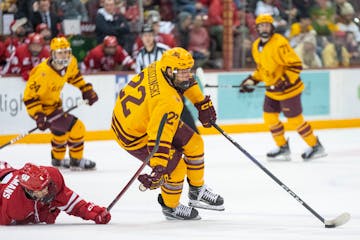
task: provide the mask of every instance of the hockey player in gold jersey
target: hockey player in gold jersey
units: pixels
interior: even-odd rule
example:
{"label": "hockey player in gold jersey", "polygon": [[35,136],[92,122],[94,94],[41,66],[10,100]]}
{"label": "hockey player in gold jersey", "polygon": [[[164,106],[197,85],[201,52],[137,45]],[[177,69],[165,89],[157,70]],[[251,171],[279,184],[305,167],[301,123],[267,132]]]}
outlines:
{"label": "hockey player in gold jersey", "polygon": [[252,86],[258,84],[261,80],[267,86],[263,108],[263,116],[265,123],[269,128],[275,142],[278,147],[266,155],[269,160],[290,160],[290,151],[289,144],[285,137],[284,126],[278,117],[281,111],[287,119],[289,124],[295,127],[298,133],[310,147],[300,156],[306,161],[314,158],[326,156],[325,151],[319,140],[314,134],[311,126],[304,118],[302,113],[301,94],[304,89],[304,85],[300,77],[300,73],[302,69],[302,63],[300,59],[283,36],[274,32],[273,19],[271,15],[261,14],[256,19],[256,27],[260,37],[252,44],[252,55],[257,66],[256,70],[241,83],[240,88],[240,92],[251,92],[255,90]]}
{"label": "hockey player in gold jersey", "polygon": [[[60,96],[62,89],[65,83],[69,83],[81,90],[83,99],[88,101],[89,106],[99,99],[91,84],[85,82],[78,68],[78,64],[76,58],[72,55],[70,45],[67,39],[63,37],[56,37],[50,42],[51,56],[32,69],[25,89],[23,98],[28,114],[36,121],[37,127],[41,130],[45,130],[49,128],[52,134],[51,146],[52,166],[81,169],[92,169],[96,166],[94,161],[83,158],[85,126],[81,120],[71,114],[67,113],[50,123],[46,120],[63,113],[62,104],[62,100]],[[67,146],[69,148],[70,162],[68,159],[64,160]]]}
{"label": "hockey player in gold jersey", "polygon": [[[198,212],[195,208],[202,208],[214,210],[224,210],[222,197],[215,193],[204,184],[204,144],[201,136],[180,120],[180,115],[184,106],[181,96],[185,96],[195,105],[199,112],[199,119],[204,127],[211,127],[211,123],[216,121],[216,113],[209,96],[204,96],[191,74],[194,61],[190,53],[182,48],[176,47],[164,52],[161,59],[152,63],[130,81],[120,92],[113,112],[112,129],[120,146],[139,159],[144,161],[154,147],[158,126],[163,115],[167,112],[168,116],[160,141],[159,149],[150,160],[151,174],[141,174],[138,179],[144,187],[151,189],[162,188],[158,200],[167,219],[179,219],[183,220],[200,219]],[[182,192],[185,175],[189,184],[189,207],[180,204],[180,197]]]}

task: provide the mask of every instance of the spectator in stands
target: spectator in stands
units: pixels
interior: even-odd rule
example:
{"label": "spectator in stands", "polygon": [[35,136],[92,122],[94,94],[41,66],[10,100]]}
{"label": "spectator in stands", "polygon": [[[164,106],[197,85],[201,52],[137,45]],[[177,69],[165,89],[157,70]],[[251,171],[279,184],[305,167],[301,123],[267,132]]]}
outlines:
{"label": "spectator in stands", "polygon": [[[148,24],[152,25],[152,28],[154,32],[155,37],[155,41],[166,45],[171,48],[175,47],[176,43],[174,35],[171,33],[168,34],[160,32],[160,21],[161,21],[159,12],[155,11],[148,11],[146,15],[145,20],[146,24]],[[143,46],[143,44],[141,36],[138,36],[135,41],[135,42],[132,47],[132,55],[135,59],[137,56],[139,51]]]}
{"label": "spectator in stands", "polygon": [[330,1],[326,0],[316,0],[316,3],[309,11],[310,16],[312,20],[312,25],[318,36],[331,36],[334,31],[335,33],[338,29],[336,25],[335,24],[335,7]]}
{"label": "spectator in stands", "polygon": [[321,68],[322,66],[321,58],[319,56],[316,52],[316,40],[315,35],[309,34],[297,45],[297,46],[294,50],[300,58],[303,64],[303,68],[305,69],[312,68]]}
{"label": "spectator in stands", "polygon": [[309,15],[307,13],[303,13],[303,14],[299,16],[299,22],[296,22],[291,25],[288,38],[289,38],[290,44],[292,47],[296,47],[306,36],[311,35],[316,35],[315,31],[311,25],[311,19]]}
{"label": "spectator in stands", "polygon": [[180,1],[173,1],[173,8],[175,13],[177,14],[181,12],[187,12],[191,14],[193,16],[197,13],[203,13],[204,9],[204,7],[200,0],[182,0]]}
{"label": "spectator in stands", "polygon": [[334,33],[334,43],[328,42],[325,46],[322,52],[322,60],[324,64],[324,67],[345,67],[349,66],[350,62],[351,55],[350,54],[347,50],[344,45],[346,34],[345,32],[338,31]]}
{"label": "spectator in stands", "polygon": [[35,29],[40,23],[45,23],[50,29],[52,34],[52,38],[58,36],[59,32],[60,32],[61,28],[62,19],[56,15],[57,14],[51,11],[50,10],[50,0],[39,0],[39,9],[33,13],[33,19],[30,20],[32,24],[32,25]]}
{"label": "spectator in stands", "polygon": [[63,19],[78,19],[81,21],[85,22],[89,19],[87,10],[84,4],[79,0],[52,0],[52,3],[54,11],[55,12]]}
{"label": "spectator in stands", "polygon": [[359,65],[360,63],[360,45],[356,40],[353,32],[346,32],[346,35],[345,46],[347,50],[350,53],[351,57],[350,62],[351,66],[353,64]]}
{"label": "spectator in stands", "polygon": [[355,12],[353,7],[349,2],[345,2],[341,5],[340,9],[340,13],[339,20],[340,20],[337,24],[339,31],[348,32],[352,32],[354,35],[357,42],[360,43],[360,30],[359,28],[353,21],[354,16]]}
{"label": "spectator in stands", "polygon": [[135,63],[128,53],[123,49],[121,45],[119,45],[115,36],[108,35],[104,38],[103,42],[88,52],[88,53],[84,59],[82,66],[82,71],[85,72],[109,71],[122,70],[135,70]]}
{"label": "spectator in stands", "polygon": [[48,49],[44,47],[44,40],[41,34],[35,33],[31,33],[28,37],[28,41],[17,48],[15,54],[10,63],[10,67],[7,73],[14,74],[20,74],[25,81],[27,81],[29,77],[29,74],[33,67],[34,67],[44,60],[50,56]]}
{"label": "spectator in stands", "polygon": [[175,38],[176,44],[176,46],[179,46],[185,49],[189,48],[188,47],[189,41],[189,34],[192,23],[192,16],[190,13],[186,12],[180,12],[178,16],[177,22],[172,32]]}
{"label": "spectator in stands", "polygon": [[11,35],[6,38],[4,44],[4,50],[3,57],[1,57],[6,59],[6,63],[2,63],[4,64],[2,69],[1,74],[5,74],[9,71],[10,63],[14,57],[15,56],[16,48],[21,45],[25,41],[27,32],[27,26],[26,28],[27,21],[28,23],[27,18],[24,17],[19,19],[13,20],[11,24],[10,25],[10,29]]}
{"label": "spectator in stands", "polygon": [[141,39],[142,41],[143,46],[138,53],[136,57],[136,68],[134,72],[139,73],[151,63],[155,61],[160,60],[162,55],[166,50],[170,49],[169,46],[159,42],[156,42],[155,38],[155,34],[151,24],[145,24],[142,29]]}
{"label": "spectator in stands", "polygon": [[[222,1],[220,0],[211,0],[211,1],[208,8],[208,22],[205,24],[207,25],[209,30],[208,29],[211,39],[211,58],[215,60],[215,61],[220,60],[221,60],[221,56],[223,41],[223,18],[222,13],[223,15],[223,10]],[[236,14],[236,6],[234,2],[232,6],[233,12],[233,26],[235,30],[240,24],[240,22],[238,14]],[[219,67],[221,67],[221,63],[220,62]]]}
{"label": "spectator in stands", "polygon": [[95,23],[96,27],[95,31],[97,40],[98,43],[102,43],[104,39],[107,35],[111,35],[116,37],[118,42],[122,46],[124,46],[126,39],[127,34],[130,32],[129,25],[127,21],[124,16],[120,14],[116,14],[115,4],[114,0],[104,0],[104,7],[99,9],[97,13]]}
{"label": "spectator in stands", "polygon": [[36,0],[16,0],[17,11],[14,16],[16,20],[17,19],[25,17],[28,19],[32,19],[34,10],[38,8],[38,1]]}
{"label": "spectator in stands", "polygon": [[16,1],[12,0],[5,0],[0,2],[0,10],[4,13],[16,13],[18,10],[16,3]]}
{"label": "spectator in stands", "polygon": [[189,34],[189,39],[188,50],[192,55],[195,62],[194,64],[194,68],[201,67],[209,60],[210,54],[209,48],[210,46],[210,38],[207,30],[203,25],[203,14],[196,14],[193,20],[193,26],[190,31]]}

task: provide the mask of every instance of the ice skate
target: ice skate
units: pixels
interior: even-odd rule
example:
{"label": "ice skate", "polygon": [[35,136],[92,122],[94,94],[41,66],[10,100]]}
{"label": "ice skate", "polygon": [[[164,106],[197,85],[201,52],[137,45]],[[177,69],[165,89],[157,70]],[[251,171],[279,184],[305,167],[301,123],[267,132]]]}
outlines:
{"label": "ice skate", "polygon": [[51,162],[52,166],[56,167],[61,168],[67,169],[70,168],[70,161],[71,160],[67,159],[60,160],[53,157],[52,156],[52,160]]}
{"label": "ice skate", "polygon": [[288,141],[284,145],[276,148],[267,153],[267,160],[270,161],[291,161],[290,152],[291,154],[289,146]]}
{"label": "ice skate", "polygon": [[196,187],[189,184],[189,191],[188,195],[189,199],[189,206],[196,207],[194,208],[199,208],[211,210],[223,211],[225,209],[223,205],[224,203],[224,199],[219,195],[215,193],[209,188],[205,185],[204,185],[200,187]]}
{"label": "ice skate", "polygon": [[165,205],[162,197],[160,193],[158,196],[158,201],[162,208],[162,211],[165,216],[167,220],[200,220],[201,218],[198,212],[195,208],[186,206],[179,203],[179,204],[176,208],[172,208],[168,207]]}
{"label": "ice skate", "polygon": [[70,158],[70,166],[71,170],[91,170],[95,169],[96,163],[88,159],[83,158],[79,160],[79,159]]}
{"label": "ice skate", "polygon": [[324,148],[318,139],[317,140],[317,144],[313,147],[308,148],[301,156],[302,157],[304,161],[308,161],[314,159],[323,157],[327,156],[327,153],[326,153]]}

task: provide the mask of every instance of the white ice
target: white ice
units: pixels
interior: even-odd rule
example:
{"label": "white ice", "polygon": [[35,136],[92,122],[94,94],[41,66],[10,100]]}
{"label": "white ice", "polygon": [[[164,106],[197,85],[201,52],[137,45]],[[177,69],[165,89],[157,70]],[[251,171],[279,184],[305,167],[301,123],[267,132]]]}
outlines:
{"label": "white ice", "polygon": [[[0,226],[0,240],[21,239],[50,239],[54,240],[75,239],[98,240],[115,239],[119,240],[146,239],[184,239],[188,240],[213,239],[224,239],[261,240],[265,239],[284,240],[360,239],[360,128],[348,129],[324,130],[316,132],[328,153],[327,157],[309,162],[301,161],[300,154],[307,147],[295,132],[288,132],[293,161],[281,163],[270,163],[265,160],[265,152],[274,147],[269,133],[234,134],[230,135],[244,148],[319,214],[326,219],[332,219],[344,212],[348,212],[353,216],[348,223],[335,229],[326,229],[321,221],[313,215],[275,182],[225,138],[221,135],[205,136],[206,171],[205,178],[207,185],[224,197],[226,210],[222,212],[199,210],[202,220],[198,221],[166,221],[156,200],[158,191],[139,192],[137,180],[111,210],[112,219],[109,225],[97,225],[62,212],[54,225]],[[107,207],[140,166],[140,162],[123,150],[113,141],[86,142],[86,157],[97,161],[97,171],[81,172],[63,171],[67,185],[86,199]],[[50,144],[15,144],[0,150],[0,160],[5,160],[19,168],[27,161],[45,165],[50,164]],[[187,203],[187,186],[185,186],[181,202]],[[149,167],[144,170],[149,173]]]}

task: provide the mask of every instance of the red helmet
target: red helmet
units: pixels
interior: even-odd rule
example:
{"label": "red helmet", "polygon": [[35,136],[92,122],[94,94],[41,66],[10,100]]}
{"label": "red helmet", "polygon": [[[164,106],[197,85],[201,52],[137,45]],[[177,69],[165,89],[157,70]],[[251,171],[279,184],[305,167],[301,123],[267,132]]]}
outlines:
{"label": "red helmet", "polygon": [[43,45],[44,44],[44,40],[42,35],[38,33],[31,33],[31,35],[30,33],[28,37],[29,43],[29,44],[36,43]]}
{"label": "red helmet", "polygon": [[48,24],[42,23],[41,23],[37,25],[36,28],[36,33],[41,33],[43,30],[48,29],[49,29],[47,25]]}
{"label": "red helmet", "polygon": [[104,46],[107,47],[116,47],[118,44],[117,40],[115,36],[113,36],[109,35],[111,36],[106,36],[103,41]]}
{"label": "red helmet", "polygon": [[39,191],[43,189],[47,186],[48,186],[50,180],[50,176],[46,168],[29,163],[26,163],[24,167],[20,169],[19,176],[19,181],[20,185],[29,190],[34,191]]}

